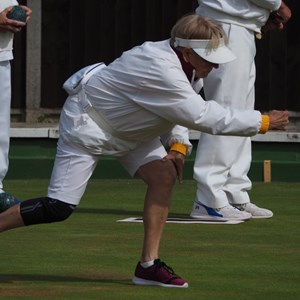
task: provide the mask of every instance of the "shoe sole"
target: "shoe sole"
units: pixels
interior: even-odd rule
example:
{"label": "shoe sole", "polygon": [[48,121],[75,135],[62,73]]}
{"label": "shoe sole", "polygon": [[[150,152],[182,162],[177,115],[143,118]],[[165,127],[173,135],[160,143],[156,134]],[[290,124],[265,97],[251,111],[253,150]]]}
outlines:
{"label": "shoe sole", "polygon": [[268,219],[273,217],[273,215],[269,216],[252,216],[252,219]]}
{"label": "shoe sole", "polygon": [[208,216],[202,216],[191,214],[190,215],[191,217],[197,219],[205,221],[216,221],[220,222],[233,221],[246,221],[252,218],[254,217],[250,215],[251,216],[244,218],[228,218],[212,216],[206,215]]}
{"label": "shoe sole", "polygon": [[186,284],[180,286],[178,285],[166,284],[156,281],[147,280],[139,278],[135,276],[132,278],[132,282],[136,285],[154,286],[158,286],[170,288],[188,288],[188,283],[184,283]]}

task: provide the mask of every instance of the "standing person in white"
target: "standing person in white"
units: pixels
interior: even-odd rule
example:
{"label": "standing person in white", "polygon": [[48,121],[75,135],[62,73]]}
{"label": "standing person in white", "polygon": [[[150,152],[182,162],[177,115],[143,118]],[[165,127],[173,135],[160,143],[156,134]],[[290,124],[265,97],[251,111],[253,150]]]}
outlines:
{"label": "standing person in white", "polygon": [[[3,190],[3,181],[8,170],[8,166],[9,162],[8,157],[10,138],[9,132],[10,126],[11,91],[11,67],[10,62],[13,58],[13,41],[14,33],[19,32],[22,27],[26,26],[26,23],[17,21],[7,18],[7,14],[9,13],[13,6],[18,5],[18,2],[14,0],[1,0],[0,3],[0,212],[19,202],[17,199]],[[31,11],[28,7],[22,5],[22,7],[26,12],[28,22]]]}
{"label": "standing person in white", "polygon": [[[255,94],[254,87],[256,75],[254,58],[256,53],[255,36],[261,34],[261,28],[266,29],[282,28],[284,23],[290,18],[290,11],[281,0],[198,0],[199,5],[196,10],[197,14],[214,18],[221,24],[228,37],[228,46],[236,56],[236,60],[220,65],[218,69],[214,69],[204,80],[204,92],[206,99],[213,99],[224,107],[231,107],[237,109],[254,109]],[[213,136],[202,132],[198,144],[196,158],[194,166],[194,178],[197,182],[197,190],[191,217],[205,219],[243,220],[253,218],[269,218],[273,215],[272,211],[258,207],[251,202],[247,191],[251,189],[251,182],[247,175],[251,162],[251,141],[249,137],[235,137]]]}
{"label": "standing person in white", "polygon": [[[19,202],[19,201],[11,195],[5,192],[3,188],[3,181],[8,169],[8,158],[10,135],[9,137],[10,121],[11,88],[11,69],[10,62],[13,58],[13,43],[14,33],[19,32],[26,24],[26,22],[20,22],[7,18],[7,15],[14,5],[18,5],[18,2],[14,0],[1,0],[0,3],[0,212]],[[21,6],[26,12],[27,18],[27,22],[32,11],[27,6]]]}

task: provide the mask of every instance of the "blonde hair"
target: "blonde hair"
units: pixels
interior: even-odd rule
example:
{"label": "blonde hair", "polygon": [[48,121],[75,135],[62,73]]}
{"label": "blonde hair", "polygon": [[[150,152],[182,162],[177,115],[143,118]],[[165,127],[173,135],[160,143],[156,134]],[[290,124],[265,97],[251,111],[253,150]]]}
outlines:
{"label": "blonde hair", "polygon": [[221,38],[224,38],[226,45],[227,43],[227,38],[225,33],[221,25],[214,20],[208,17],[204,17],[196,14],[191,14],[183,17],[176,22],[171,31],[171,42],[176,37],[184,39],[194,39],[207,40],[211,40],[210,47],[214,49],[218,47]]}

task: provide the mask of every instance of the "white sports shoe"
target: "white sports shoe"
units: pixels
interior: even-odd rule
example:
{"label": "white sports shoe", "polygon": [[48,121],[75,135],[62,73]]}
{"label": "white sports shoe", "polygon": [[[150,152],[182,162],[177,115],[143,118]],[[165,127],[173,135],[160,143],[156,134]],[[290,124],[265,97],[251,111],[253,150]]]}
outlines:
{"label": "white sports shoe", "polygon": [[252,216],[251,214],[245,211],[242,211],[230,205],[224,206],[226,207],[216,209],[208,207],[200,203],[196,202],[194,202],[193,209],[192,213],[189,215],[193,218],[204,220],[222,220],[226,221],[233,220],[241,220],[241,221],[250,219]]}
{"label": "white sports shoe", "polygon": [[246,203],[244,204],[234,204],[234,208],[235,207],[241,211],[243,212],[247,212],[251,214],[253,219],[257,219],[270,218],[273,216],[273,212],[269,210],[264,208],[260,208],[255,205],[256,204],[250,203]]}

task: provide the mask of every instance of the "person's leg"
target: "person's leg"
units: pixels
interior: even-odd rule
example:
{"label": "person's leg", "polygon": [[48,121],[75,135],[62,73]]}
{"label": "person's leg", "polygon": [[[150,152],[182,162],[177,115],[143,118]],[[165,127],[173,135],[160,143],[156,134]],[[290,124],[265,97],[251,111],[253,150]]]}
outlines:
{"label": "person's leg", "polygon": [[[248,192],[251,188],[252,184],[248,176],[248,172],[250,168],[252,156],[251,139],[249,138],[238,138],[238,141],[232,136],[232,145],[222,149],[225,151],[230,151],[235,157],[235,159],[231,165],[226,183],[224,187],[229,202],[233,207],[238,208],[241,212],[251,214],[251,218],[270,218],[273,216],[273,212],[267,209],[258,207],[251,202]],[[233,89],[235,102],[233,102],[233,107],[240,109],[254,109],[255,95],[255,86],[256,72],[255,59],[256,49],[253,34],[251,31],[244,30],[237,26],[233,28],[236,32],[231,39],[231,46],[237,55],[239,66],[235,68],[235,73],[233,70],[229,71],[229,77],[234,73],[233,80],[236,78],[241,90],[238,87]],[[238,100],[243,94],[245,98],[245,101]],[[231,32],[229,29],[228,33],[230,36]],[[229,99],[230,93],[226,95]],[[232,86],[237,83],[232,82]],[[231,152],[233,148],[235,151]]]}
{"label": "person's leg", "polygon": [[136,149],[124,157],[120,158],[119,161],[131,175],[136,175],[142,179],[147,185],[147,191],[145,196],[143,217],[144,229],[144,237],[141,258],[136,267],[133,279],[133,283],[139,285],[154,285],[166,287],[175,287],[184,288],[188,287],[187,282],[174,273],[174,271],[159,259],[159,248],[164,228],[167,218],[171,201],[172,191],[177,175],[176,169],[172,161],[161,161],[167,154],[159,139],[154,140],[143,144]]}
{"label": "person's leg", "polygon": [[154,161],[142,166],[138,169],[137,173],[144,181],[148,186],[145,198],[143,218],[144,226],[144,235],[143,248],[140,262],[137,265],[133,279],[133,283],[140,285],[156,285],[164,287],[187,288],[189,284],[183,279],[174,273],[173,269],[169,267],[159,259],[159,249],[164,227],[166,222],[171,202],[172,191],[176,178],[176,169],[171,161],[164,162],[160,160],[161,161]]}
{"label": "person's leg", "polygon": [[88,152],[66,143],[61,139],[59,139],[58,143],[56,156],[50,182],[48,188],[47,196],[51,198],[66,202],[71,204],[78,205],[85,191],[88,182],[97,164],[99,157],[88,153]]}
{"label": "person's leg", "polygon": [[159,248],[161,238],[164,226],[168,215],[171,199],[172,190],[176,179],[176,169],[171,161],[164,162],[160,161],[154,161],[142,166],[138,169],[137,173],[147,185],[147,192],[145,197],[143,218],[144,224],[144,240],[141,261],[143,262],[153,260],[158,258]]}
{"label": "person's leg", "polygon": [[0,213],[17,204],[21,202],[10,194],[4,191],[3,184],[4,179],[7,173],[9,164],[9,158],[8,158],[10,139],[10,118],[11,96],[11,70],[10,61],[4,61],[0,63],[0,91],[1,95],[0,106]]}
{"label": "person's leg", "polygon": [[76,206],[68,203],[47,197],[41,197],[43,198],[28,199],[30,200],[23,201],[18,205],[13,206],[4,212],[0,215],[0,232],[6,231],[14,228],[38,224],[57,222],[63,221],[69,217],[73,212]]}
{"label": "person's leg", "polygon": [[[250,219],[251,215],[247,213],[243,214],[229,205],[230,201],[249,202],[249,197],[247,192],[251,187],[251,182],[247,175],[251,161],[251,143],[249,138],[225,136],[214,136],[202,133],[199,140],[194,167],[194,177],[197,182],[196,200],[193,209],[192,216],[201,215],[216,218]],[[214,100],[223,106],[227,106],[238,109],[254,109],[254,91],[255,69],[254,61],[255,51],[254,37],[252,33],[241,27],[228,25],[224,24],[224,28],[228,35],[229,41],[229,46],[236,55],[238,59],[227,64],[220,65],[218,69],[213,70],[204,81],[204,87],[205,95],[207,100]]]}
{"label": "person's leg", "polygon": [[171,195],[174,184],[176,180],[176,169],[172,161],[161,161],[167,154],[165,148],[163,147],[159,138],[146,142],[145,142],[124,156],[117,159],[132,177],[139,177],[146,183],[147,187],[144,203],[144,244],[141,259],[142,262],[152,260],[158,258],[159,245],[162,233],[168,213],[171,200]]}
{"label": "person's leg", "polygon": [[0,214],[0,232],[26,225],[30,225],[53,222],[62,221],[68,217],[73,211],[76,205],[78,205],[83,194],[86,188],[87,183],[97,163],[98,157],[89,154],[83,151],[65,144],[59,139],[56,157],[48,190],[48,196],[43,198],[31,199],[22,201],[20,205],[16,205],[12,207]]}
{"label": "person's leg", "polygon": [[1,99],[0,106],[1,104],[0,111],[0,192],[2,192],[3,186],[3,181],[8,169],[8,159],[9,143],[10,115],[11,91],[10,62],[6,61],[4,62],[0,62],[0,83]]}
{"label": "person's leg", "polygon": [[12,229],[24,226],[24,223],[20,213],[20,205],[14,205],[14,206],[5,211],[0,214],[0,232],[3,232]]}

